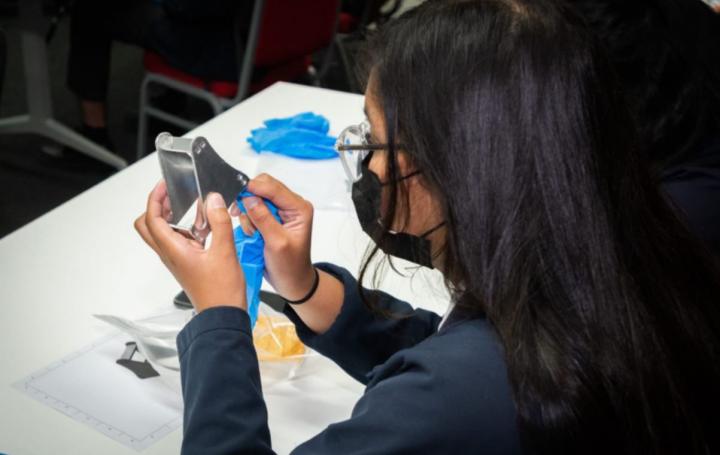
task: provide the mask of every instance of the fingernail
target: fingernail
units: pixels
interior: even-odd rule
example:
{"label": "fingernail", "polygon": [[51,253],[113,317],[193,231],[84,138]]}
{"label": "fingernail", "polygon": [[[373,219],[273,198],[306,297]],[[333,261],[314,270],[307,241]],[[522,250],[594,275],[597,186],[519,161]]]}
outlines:
{"label": "fingernail", "polygon": [[207,208],[213,209],[226,208],[225,202],[220,194],[216,193],[210,193],[207,198]]}
{"label": "fingernail", "polygon": [[243,199],[243,205],[244,205],[246,209],[251,209],[258,205],[259,201],[260,200],[256,197],[250,197]]}

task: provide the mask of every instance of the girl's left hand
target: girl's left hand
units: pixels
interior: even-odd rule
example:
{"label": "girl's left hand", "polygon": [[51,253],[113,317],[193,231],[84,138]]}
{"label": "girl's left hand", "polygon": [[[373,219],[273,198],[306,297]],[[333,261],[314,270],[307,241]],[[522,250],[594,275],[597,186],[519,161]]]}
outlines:
{"label": "girl's left hand", "polygon": [[166,221],[163,211],[170,207],[165,181],[160,181],[149,195],[146,212],[135,221],[135,228],[144,240],[157,254],[185,291],[198,313],[211,307],[226,306],[235,306],[247,310],[246,286],[242,269],[237,259],[231,219],[222,197],[216,193],[209,194],[206,201],[206,215],[211,228],[212,238],[210,247],[206,249],[198,242],[188,238],[173,230]]}

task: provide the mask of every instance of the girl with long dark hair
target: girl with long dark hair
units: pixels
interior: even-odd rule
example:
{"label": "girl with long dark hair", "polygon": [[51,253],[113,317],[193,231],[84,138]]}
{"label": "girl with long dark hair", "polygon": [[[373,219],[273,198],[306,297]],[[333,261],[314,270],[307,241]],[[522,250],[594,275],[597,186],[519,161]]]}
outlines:
{"label": "girl with long dark hair", "polygon": [[[593,453],[710,454],[720,451],[715,413],[720,399],[720,283],[717,270],[665,203],[640,156],[631,118],[607,58],[582,22],[562,3],[546,0],[430,1],[390,24],[373,39],[366,99],[367,122],[344,130],[338,145],[360,223],[380,251],[442,271],[454,302],[445,318],[360,286],[350,273],[336,266],[309,262],[313,206],[267,175],[252,180],[249,191],[278,205],[284,224],[276,223],[260,197],[244,199],[249,214],[240,218],[245,230],[258,229],[266,240],[267,279],[289,303],[285,308],[304,342],[330,358],[368,387],[348,420],[333,425],[295,450],[297,454],[428,453]],[[208,218],[215,236],[206,251],[171,230],[161,213],[166,190],[162,181],[149,196],[147,212],[136,221],[136,228],[178,279],[199,313],[178,336],[185,405],[183,453],[272,453],[246,305],[243,274],[235,258],[230,218],[220,195],[208,196]]]}

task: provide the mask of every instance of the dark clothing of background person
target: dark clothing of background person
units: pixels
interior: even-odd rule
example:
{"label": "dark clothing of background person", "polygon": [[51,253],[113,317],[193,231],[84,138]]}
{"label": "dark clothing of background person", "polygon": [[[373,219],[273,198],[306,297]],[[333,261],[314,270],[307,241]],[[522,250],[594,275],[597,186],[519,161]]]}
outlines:
{"label": "dark clothing of background person", "polygon": [[720,259],[720,45],[720,17],[699,0],[655,0],[633,1],[601,0],[567,0],[581,15],[606,49],[626,94],[629,107],[639,131],[651,168],[680,216],[691,230]]}
{"label": "dark clothing of background person", "polygon": [[720,133],[714,141],[708,141],[694,156],[692,160],[668,168],[662,173],[661,186],[670,199],[675,208],[686,221],[691,232],[701,239],[716,257],[720,259]]}
{"label": "dark clothing of background person", "polygon": [[69,88],[81,99],[102,102],[107,98],[112,42],[117,41],[138,46],[156,53],[177,69],[207,80],[237,80],[237,54],[235,45],[234,22],[238,8],[247,8],[248,25],[251,17],[252,2],[238,2],[234,0],[164,0],[160,2],[149,0],[78,0],[73,7],[70,37],[70,49],[67,75]]}

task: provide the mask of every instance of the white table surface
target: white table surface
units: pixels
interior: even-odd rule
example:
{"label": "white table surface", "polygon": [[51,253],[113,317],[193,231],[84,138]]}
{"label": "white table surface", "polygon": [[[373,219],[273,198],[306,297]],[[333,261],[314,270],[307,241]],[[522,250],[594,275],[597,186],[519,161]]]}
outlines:
{"label": "white table surface", "polygon": [[[144,159],[0,240],[0,451],[10,455],[33,454],[128,454],[134,451],[11,388],[12,383],[89,344],[113,330],[90,315],[99,313],[119,315],[133,320],[169,311],[179,287],[154,254],[133,230],[133,221],[143,211],[147,195],[161,175],[155,153]],[[363,97],[356,95],[280,82],[191,132],[189,136],[204,135],[227,162],[253,176],[258,158],[245,141],[250,129],[259,127],[264,119],[286,116],[309,110],[326,116],[331,122],[331,134],[337,135],[345,126],[362,120]],[[274,448],[280,453],[286,453],[333,422],[349,416],[354,401],[318,406],[312,397],[304,394],[296,397],[267,396],[267,402]],[[352,211],[316,210],[313,237],[313,260],[332,262],[346,267],[355,274],[368,241]],[[411,278],[401,278],[390,272],[380,287],[417,305],[443,313],[448,302],[436,273],[422,271]],[[179,452],[182,432],[178,430],[142,452],[149,454],[174,454]],[[343,383],[359,397],[363,389],[337,368],[317,380]]]}

